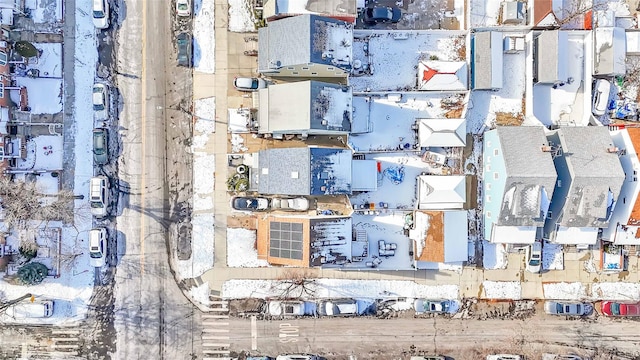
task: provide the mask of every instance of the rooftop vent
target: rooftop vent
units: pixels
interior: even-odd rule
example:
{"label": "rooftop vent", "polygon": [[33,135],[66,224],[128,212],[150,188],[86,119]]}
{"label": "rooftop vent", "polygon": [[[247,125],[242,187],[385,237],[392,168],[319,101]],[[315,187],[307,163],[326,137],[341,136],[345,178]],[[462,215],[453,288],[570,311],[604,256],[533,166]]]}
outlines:
{"label": "rooftop vent", "polygon": [[542,152],[550,152],[552,151],[552,147],[550,146],[542,146],[541,149]]}
{"label": "rooftop vent", "polygon": [[619,151],[618,147],[612,146],[614,147],[611,147],[607,148],[607,152],[612,153],[617,153]]}

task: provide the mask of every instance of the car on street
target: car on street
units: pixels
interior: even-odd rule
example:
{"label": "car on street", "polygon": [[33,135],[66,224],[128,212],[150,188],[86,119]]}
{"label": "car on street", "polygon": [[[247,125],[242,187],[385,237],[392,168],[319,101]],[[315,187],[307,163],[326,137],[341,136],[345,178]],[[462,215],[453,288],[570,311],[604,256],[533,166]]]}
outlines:
{"label": "car on street", "polygon": [[555,315],[574,316],[580,316],[589,315],[593,311],[593,307],[591,303],[570,302],[566,302],[546,301],[544,304],[544,309],[547,314]]}
{"label": "car on street", "polygon": [[332,300],[323,300],[318,303],[318,316],[358,316],[358,305],[356,300],[352,299],[334,299]]}
{"label": "car on street", "polygon": [[96,165],[104,165],[108,163],[108,130],[105,128],[97,128],[93,130],[93,155],[94,161]]}
{"label": "car on street", "polygon": [[322,360],[325,359],[321,357],[316,355],[304,354],[288,354],[286,355],[278,355],[276,359],[277,360]]}
{"label": "car on street", "polygon": [[385,22],[398,23],[402,16],[401,10],[397,7],[377,4],[366,8],[363,15],[363,21],[368,24],[383,23]]}
{"label": "car on street", "polygon": [[587,358],[583,358],[577,355],[573,354],[566,354],[562,355],[556,354],[552,354],[544,353],[542,356],[542,360],[588,360]]}
{"label": "car on street", "polygon": [[97,176],[91,178],[90,183],[90,200],[91,214],[98,218],[102,218],[108,215],[108,203],[109,199],[108,192],[108,182],[106,176]]}
{"label": "car on street", "polygon": [[410,360],[446,360],[448,359],[444,356],[430,355],[426,355],[428,356],[411,356]]}
{"label": "car on street", "polygon": [[539,273],[541,268],[542,258],[542,245],[540,241],[536,241],[526,248],[526,270],[533,273]]}
{"label": "car on street", "polygon": [[290,211],[305,211],[309,210],[310,204],[309,199],[302,197],[290,198],[286,198],[276,197],[271,200],[271,207],[273,210]]}
{"label": "car on street", "polygon": [[594,115],[599,116],[604,115],[608,107],[611,84],[608,80],[604,79],[598,79],[595,83],[593,96],[592,111]]}
{"label": "car on street", "polygon": [[267,198],[255,197],[234,197],[231,201],[231,207],[236,210],[247,211],[265,211],[269,209],[269,201]]}
{"label": "car on street", "polygon": [[188,0],[176,0],[176,15],[180,17],[186,17],[190,16],[191,12],[191,8],[190,1]]}
{"label": "car on street", "polygon": [[51,300],[35,300],[37,301],[29,302],[25,301],[12,305],[8,306],[5,311],[7,315],[15,319],[38,318],[42,318],[51,317],[53,314],[54,306],[54,302]]}
{"label": "car on street", "polygon": [[192,39],[190,33],[183,32],[178,35],[176,40],[177,44],[178,51],[177,60],[179,66],[188,67],[192,67]]}
{"label": "car on street", "polygon": [[419,299],[414,300],[414,309],[417,314],[430,313],[434,314],[438,314],[453,313],[457,311],[457,303],[453,300],[437,300]]}
{"label": "car on street", "polygon": [[109,108],[109,104],[108,85],[101,83],[94,83],[92,93],[92,98],[93,110],[97,112],[103,112],[108,113]]}
{"label": "car on street", "polygon": [[94,25],[97,29],[105,29],[109,27],[109,4],[108,0],[93,0],[92,12],[92,16]]}
{"label": "car on street", "polygon": [[90,262],[93,267],[100,267],[104,266],[106,262],[107,244],[107,232],[106,228],[98,228],[90,230],[89,235],[89,246]]}
{"label": "car on street", "polygon": [[520,355],[506,354],[496,354],[492,355],[488,355],[485,360],[524,360],[524,357]]}
{"label": "car on street", "polygon": [[267,87],[267,84],[265,80],[260,78],[246,77],[235,77],[233,84],[236,90],[243,91],[256,91]]}
{"label": "car on street", "polygon": [[316,315],[316,304],[312,302],[308,302],[300,300],[271,300],[267,302],[266,310],[268,315],[279,317],[290,317],[310,315]]}
{"label": "car on street", "polygon": [[624,303],[612,301],[603,301],[601,307],[601,311],[605,316],[624,317],[635,317],[640,316],[640,303]]}

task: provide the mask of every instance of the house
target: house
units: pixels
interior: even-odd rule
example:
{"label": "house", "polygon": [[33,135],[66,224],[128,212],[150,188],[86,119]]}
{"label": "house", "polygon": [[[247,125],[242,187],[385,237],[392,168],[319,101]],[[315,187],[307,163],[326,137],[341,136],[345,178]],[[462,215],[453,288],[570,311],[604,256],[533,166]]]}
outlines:
{"label": "house", "polygon": [[264,0],[262,9],[263,13],[263,18],[270,22],[286,17],[307,14],[314,14],[322,16],[329,17],[353,23],[358,16],[357,0],[325,0],[321,1],[305,0],[298,0],[294,1],[288,0]]}
{"label": "house", "polygon": [[307,268],[326,265],[338,265],[351,261],[353,236],[352,219],[348,217],[322,218],[307,218],[282,217],[270,215],[258,218],[257,227],[257,246],[258,258],[266,260],[273,265],[281,265]]}
{"label": "house", "polygon": [[615,202],[619,196],[625,177],[619,158],[619,149],[614,145],[607,127],[586,126],[582,127],[569,127],[561,128],[547,136],[552,147],[559,147],[560,151],[554,162],[558,177],[544,227],[544,238],[559,244],[591,245],[596,243],[599,229],[608,227],[610,218]]}
{"label": "house", "polygon": [[416,119],[418,130],[418,142],[421,147],[463,147],[466,143],[466,118],[457,119],[441,118],[439,119]]}
{"label": "house", "polygon": [[533,49],[534,53],[534,64],[533,71],[534,83],[553,84],[565,82],[568,78],[568,60],[567,55],[568,43],[568,32],[556,30],[541,31],[534,39]]}
{"label": "house", "polygon": [[595,29],[594,42],[594,74],[610,76],[623,76],[626,72],[626,67],[625,63],[626,57],[626,38],[625,29],[618,27],[599,27]]}
{"label": "house", "polygon": [[608,227],[604,228],[602,234],[602,239],[620,245],[640,245],[640,239],[638,230],[640,229],[640,200],[638,196],[640,189],[640,183],[637,176],[640,172],[640,161],[638,157],[638,149],[640,149],[640,128],[628,128],[626,129],[619,129],[611,131],[611,136],[614,144],[620,151],[620,161],[625,174],[625,179],[611,216]]}
{"label": "house", "polygon": [[258,46],[258,71],[263,74],[274,77],[337,78],[346,78],[350,73],[352,60],[353,24],[330,18],[307,14],[278,20],[269,23],[269,26],[260,28],[258,33],[259,37]]}
{"label": "house", "polygon": [[351,131],[352,109],[352,92],[350,87],[318,81],[303,81],[297,82],[273,85],[259,91],[259,125],[258,132],[270,134],[277,138],[285,134],[319,135],[346,134]]}
{"label": "house", "polygon": [[463,91],[468,90],[468,73],[466,61],[427,61],[421,60],[418,65],[418,90],[433,91]]}
{"label": "house", "polygon": [[466,211],[426,211],[418,210],[413,212],[413,228],[409,230],[409,237],[413,243],[414,266],[418,269],[434,268],[429,263],[460,263],[468,261],[468,224]]}
{"label": "house", "polygon": [[251,177],[251,188],[261,194],[298,195],[322,195],[351,194],[352,172],[352,150],[343,148],[307,147],[299,148],[273,148],[260,151],[254,155],[254,164],[258,166],[250,168]]}
{"label": "house", "polygon": [[553,162],[554,149],[548,144],[544,127],[522,126],[520,127],[501,127],[485,132],[483,147],[483,194],[484,238],[494,243],[513,243],[522,244],[531,243],[540,238],[540,230],[543,226],[550,200],[554,193],[554,187],[557,177]]}
{"label": "house", "polygon": [[463,209],[466,202],[466,183],[465,176],[451,175],[452,176],[429,175],[421,175],[418,177],[416,190],[417,194],[417,208],[421,210]]}
{"label": "house", "polygon": [[503,38],[502,33],[494,31],[488,32],[479,32],[475,34],[472,39],[472,59],[471,73],[472,89],[477,90],[490,90],[503,88]]}

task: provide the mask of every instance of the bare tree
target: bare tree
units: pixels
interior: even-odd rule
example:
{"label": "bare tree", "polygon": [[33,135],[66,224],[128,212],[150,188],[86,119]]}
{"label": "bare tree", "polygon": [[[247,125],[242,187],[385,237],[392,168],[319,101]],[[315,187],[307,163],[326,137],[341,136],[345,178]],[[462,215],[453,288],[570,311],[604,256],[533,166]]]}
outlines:
{"label": "bare tree", "polygon": [[573,24],[577,21],[582,21],[585,15],[590,11],[604,10],[607,6],[606,2],[594,4],[594,0],[564,0],[562,9],[554,12],[558,23],[561,28],[570,27],[569,25]]}
{"label": "bare tree", "polygon": [[314,297],[317,290],[316,280],[317,276],[311,269],[305,268],[296,268],[294,269],[286,269],[273,286],[272,291],[277,292],[279,298],[291,298]]}
{"label": "bare tree", "polygon": [[0,207],[2,207],[3,217],[4,222],[7,228],[25,228],[29,220],[56,221],[62,221],[66,223],[71,223],[74,219],[74,213],[73,202],[76,196],[70,191],[66,190],[62,190],[55,194],[44,194],[38,188],[35,182],[13,181],[8,176],[0,176]]}

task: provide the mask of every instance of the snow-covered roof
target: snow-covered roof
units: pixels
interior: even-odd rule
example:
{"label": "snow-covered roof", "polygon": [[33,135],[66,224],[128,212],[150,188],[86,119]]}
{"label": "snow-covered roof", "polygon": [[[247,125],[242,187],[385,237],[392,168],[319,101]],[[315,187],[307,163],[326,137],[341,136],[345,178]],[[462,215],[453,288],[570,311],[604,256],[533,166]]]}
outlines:
{"label": "snow-covered roof", "polygon": [[595,39],[594,44],[595,48],[594,69],[594,73],[600,75],[604,75],[621,76],[625,74],[626,70],[626,40],[625,29],[618,27],[599,27],[595,29]]}
{"label": "snow-covered roof", "polygon": [[324,264],[337,262],[338,263],[343,263],[351,259],[351,246],[353,229],[351,216],[342,218],[320,219],[310,219],[309,237],[310,245],[310,258],[309,262],[311,266],[320,266]]}
{"label": "snow-covered roof", "polygon": [[314,14],[325,16],[339,17],[343,19],[348,18],[354,18],[358,16],[356,4],[356,0],[325,0],[321,1],[299,0],[265,0],[263,5],[264,17],[270,21],[279,17],[287,15]]}
{"label": "snow-covered roof", "polygon": [[625,32],[626,40],[626,50],[627,54],[631,54],[636,55],[640,54],[640,31],[627,31]]}
{"label": "snow-covered roof", "polygon": [[466,142],[466,119],[455,119],[442,118],[438,119],[417,119],[418,127],[418,141],[421,147],[450,147],[465,146]]}
{"label": "snow-covered roof", "polygon": [[312,64],[322,64],[343,69],[347,71],[351,70],[353,37],[352,30],[352,25],[346,22],[311,14],[289,17],[270,22],[268,27],[259,28],[258,71],[263,72],[273,71],[282,67]]}
{"label": "snow-covered roof", "polygon": [[498,89],[503,87],[503,36],[501,32],[489,31],[491,32],[479,32],[474,35],[472,44],[473,44],[472,84],[472,88],[480,90],[487,89]]}
{"label": "snow-covered roof", "polygon": [[423,61],[419,61],[418,72],[418,90],[444,90],[463,91],[468,89],[468,71],[466,62],[462,61]]}
{"label": "snow-covered roof", "polygon": [[534,74],[535,80],[540,83],[554,83],[560,81],[566,81],[568,77],[567,72],[567,61],[568,31],[550,30],[542,31],[535,39],[535,52],[536,56],[534,69],[537,70]]}
{"label": "snow-covered roof", "polygon": [[375,160],[353,160],[352,165],[352,191],[376,191],[377,189],[378,176],[377,163]]}
{"label": "snow-covered roof", "polygon": [[428,262],[463,262],[468,260],[467,247],[468,236],[467,219],[467,211],[414,211],[414,227],[410,232],[410,237],[414,242],[414,258],[417,261]]}
{"label": "snow-covered roof", "polygon": [[465,176],[460,176],[454,175],[448,176],[426,175],[421,175],[418,179],[417,193],[418,201],[418,209],[444,210],[445,209],[462,209],[466,201],[466,185]]}
{"label": "snow-covered roof", "polygon": [[302,81],[272,85],[259,92],[260,100],[260,118],[259,133],[309,133],[331,131],[348,133],[351,129],[352,103],[352,95],[351,88],[335,84],[315,81]]}
{"label": "snow-covered roof", "polygon": [[607,127],[565,127],[557,130],[549,136],[549,141],[562,147],[562,155],[554,159],[560,184],[555,190],[551,201],[550,210],[553,214],[545,225],[545,232],[549,233],[556,225],[568,227],[600,228],[608,225],[608,218],[613,205],[613,201],[617,198],[625,178],[625,175],[618,157],[617,150],[614,145]]}
{"label": "snow-covered roof", "polygon": [[336,148],[304,148],[276,148],[261,150],[258,154],[258,168],[251,171],[257,171],[258,183],[258,192],[262,194],[309,195],[351,194],[351,175],[352,154],[351,150]]}

